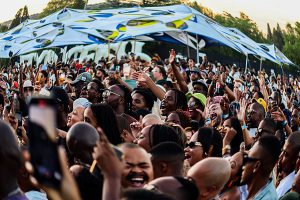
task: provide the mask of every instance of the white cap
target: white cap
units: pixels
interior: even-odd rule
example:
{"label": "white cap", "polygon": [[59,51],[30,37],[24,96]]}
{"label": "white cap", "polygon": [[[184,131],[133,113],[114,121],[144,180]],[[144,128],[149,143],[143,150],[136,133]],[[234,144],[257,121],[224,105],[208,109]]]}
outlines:
{"label": "white cap", "polygon": [[33,87],[32,82],[30,80],[26,80],[23,85],[23,88],[28,87]]}
{"label": "white cap", "polygon": [[73,103],[73,109],[74,109],[80,106],[83,107],[87,108],[90,104],[91,106],[91,103],[85,98],[80,98],[76,99]]}

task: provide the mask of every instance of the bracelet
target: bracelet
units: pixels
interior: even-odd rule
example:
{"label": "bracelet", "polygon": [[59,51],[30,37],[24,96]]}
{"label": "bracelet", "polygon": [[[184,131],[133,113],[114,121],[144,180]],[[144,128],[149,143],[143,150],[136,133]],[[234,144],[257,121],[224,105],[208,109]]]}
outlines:
{"label": "bracelet", "polygon": [[221,118],[222,116],[222,119],[227,119],[229,116],[229,114],[222,114]]}
{"label": "bracelet", "polygon": [[243,129],[241,130],[247,129],[247,125],[245,124],[243,124],[241,128]]}
{"label": "bracelet", "polygon": [[287,124],[288,123],[286,119],[283,123],[282,121],[282,125],[284,128]]}

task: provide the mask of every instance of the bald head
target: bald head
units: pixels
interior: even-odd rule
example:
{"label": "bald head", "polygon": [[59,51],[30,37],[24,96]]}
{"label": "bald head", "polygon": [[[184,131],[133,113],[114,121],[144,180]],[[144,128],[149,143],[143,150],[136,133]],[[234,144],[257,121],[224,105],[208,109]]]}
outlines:
{"label": "bald head", "polygon": [[91,164],[92,160],[93,162],[92,156],[93,148],[96,144],[96,142],[100,139],[99,135],[97,131],[94,127],[87,123],[83,122],[80,122],[71,127],[71,128],[68,132],[66,137],[67,145],[69,149],[74,156],[76,158],[87,164]]}
{"label": "bald head", "polygon": [[149,126],[150,125],[159,124],[163,124],[163,122],[158,115],[154,114],[150,114],[146,115],[142,120],[142,123],[143,127]]}
{"label": "bald head", "polygon": [[207,158],[197,163],[193,166],[192,166],[188,172],[188,177],[192,178],[196,183],[197,187],[200,192],[200,197],[203,199],[210,199],[216,196],[221,190],[228,181],[231,174],[231,167],[229,161],[223,158]]}

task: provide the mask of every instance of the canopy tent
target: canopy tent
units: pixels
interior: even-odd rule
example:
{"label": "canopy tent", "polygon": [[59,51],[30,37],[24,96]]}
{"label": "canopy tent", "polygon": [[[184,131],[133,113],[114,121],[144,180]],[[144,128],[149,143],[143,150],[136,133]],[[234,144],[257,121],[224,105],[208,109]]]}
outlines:
{"label": "canopy tent", "polygon": [[185,5],[173,5],[175,6],[157,7],[148,7],[144,8],[140,7],[102,10],[86,10],[64,9],[50,15],[40,20],[28,20],[16,27],[8,31],[0,36],[0,57],[8,57],[8,52],[12,51],[16,55],[21,55],[41,49],[57,47],[64,47],[69,45],[84,44],[94,44],[113,43],[128,40],[158,40],[187,45],[192,48],[199,50],[198,45],[201,40],[206,46],[217,45],[222,45],[227,46],[245,55],[250,54],[265,58],[277,63],[286,60],[280,53],[276,56],[260,47],[260,45],[236,29],[232,28],[227,28],[215,22],[201,13]]}

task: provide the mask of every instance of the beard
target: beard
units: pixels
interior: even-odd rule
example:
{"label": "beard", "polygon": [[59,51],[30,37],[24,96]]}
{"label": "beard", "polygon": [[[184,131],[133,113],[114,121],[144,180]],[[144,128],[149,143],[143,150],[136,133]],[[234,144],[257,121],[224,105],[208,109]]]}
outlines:
{"label": "beard", "polygon": [[28,106],[30,102],[32,97],[31,94],[27,96],[26,95],[25,100],[25,101]]}

